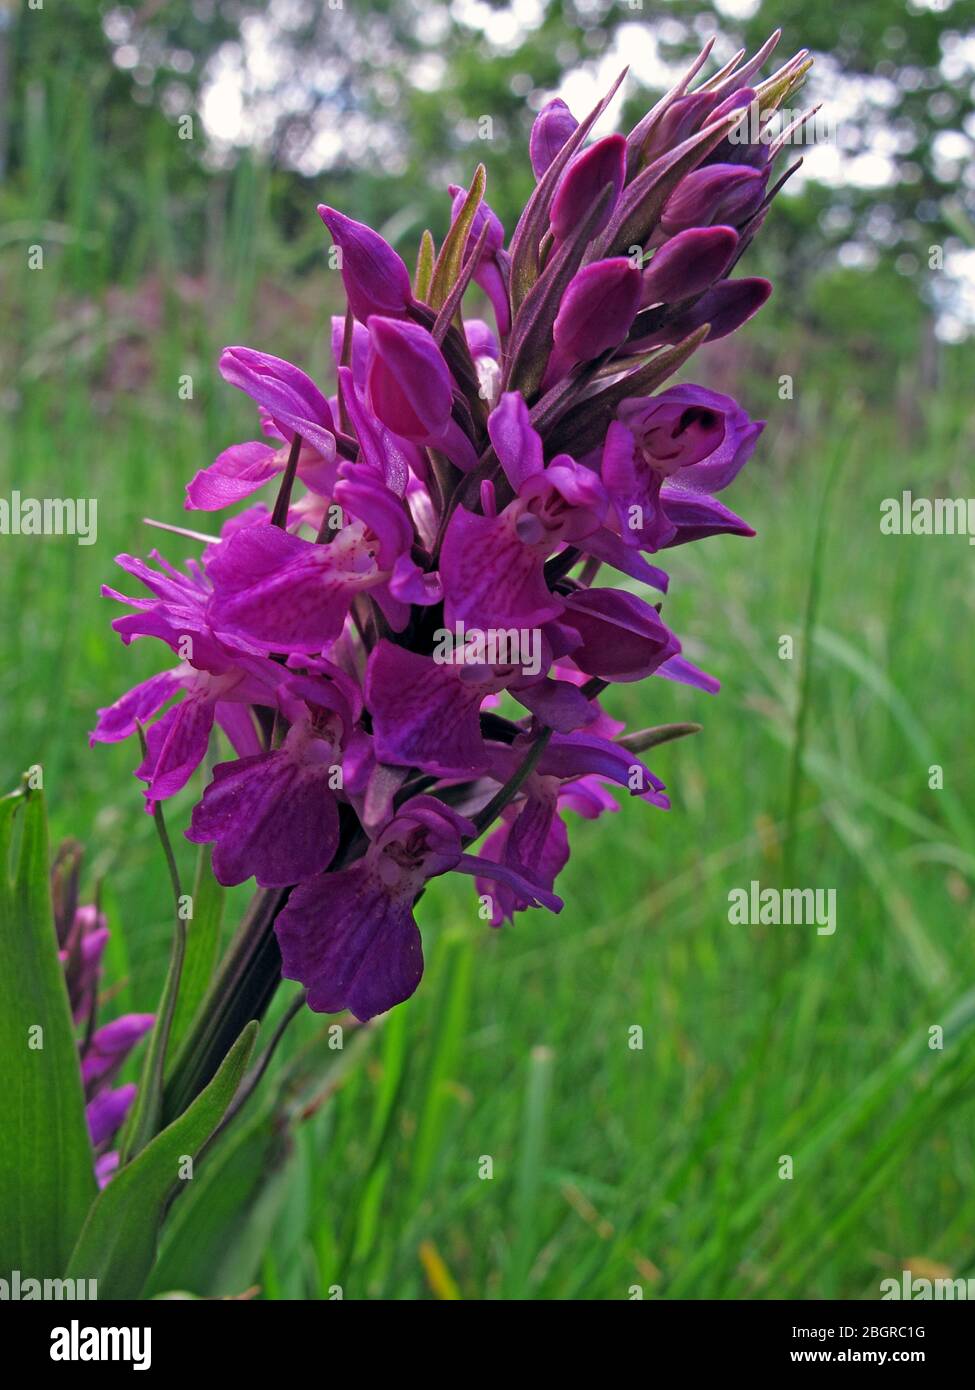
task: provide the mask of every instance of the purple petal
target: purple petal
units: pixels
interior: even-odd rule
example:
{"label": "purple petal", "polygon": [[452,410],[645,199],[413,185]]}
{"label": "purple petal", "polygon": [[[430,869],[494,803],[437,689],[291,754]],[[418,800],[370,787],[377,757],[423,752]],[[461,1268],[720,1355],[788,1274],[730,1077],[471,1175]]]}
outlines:
{"label": "purple petal", "polygon": [[287,748],[216,766],[202,800],[194,808],[186,838],[195,843],[214,842],[213,867],[217,880],[226,886],[238,884],[253,876],[261,887],[285,887],[323,872],[333,860],[339,841],[339,816],[334,792],[329,785],[333,766],[327,761],[313,761],[292,754]]}
{"label": "purple petal", "polygon": [[274,924],[282,956],[282,976],[299,981],[308,989],[308,1004],[315,1012],[336,1012],[347,1009],[364,1022],[412,996],[423,973],[423,958],[420,934],[412,915],[412,895],[388,892],[366,861],[360,861],[347,870],[322,875],[296,888]]}
{"label": "purple petal", "polygon": [[702,296],[692,308],[669,323],[664,330],[652,336],[653,343],[677,343],[706,323],[711,326],[706,342],[713,342],[735,331],[759,311],[772,293],[772,283],[762,277],[745,277],[735,280],[723,280]]}
{"label": "purple petal", "polygon": [[677,639],[664,624],[653,607],[635,595],[622,590],[599,588],[577,592],[567,597],[563,623],[575,629],[582,639],[582,644],[571,652],[573,662],[586,673],[609,681],[626,682],[644,679],[680,649]]}
{"label": "purple petal", "polygon": [[669,807],[669,800],[663,795],[664,785],[638,757],[611,741],[588,733],[575,733],[567,735],[553,734],[536,768],[540,774],[566,778],[595,773],[628,789],[632,795],[639,795],[663,808]]}
{"label": "purple petal", "polygon": [[412,302],[409,272],[401,258],[380,235],[364,224],[357,222],[324,204],[316,209],[341,251],[341,272],[349,304],[355,317],[365,325],[372,315],[402,316]]}
{"label": "purple petal", "polygon": [[173,795],[184,787],[206,755],[214,717],[214,702],[205,695],[190,695],[179,705],[171,709],[149,728],[146,735],[147,752],[135,775],[147,783],[145,795],[149,806]]}
{"label": "purple petal", "polygon": [[669,577],[665,571],[646,562],[640,554],[631,547],[625,544],[621,537],[604,527],[585,538],[581,548],[587,553],[601,560],[629,576],[640,580],[665,593],[669,585]]}
{"label": "purple petal", "polygon": [[731,263],[738,244],[738,235],[733,228],[720,225],[706,228],[692,228],[678,234],[658,248],[642,276],[641,304],[674,303],[702,293],[724,274]]}
{"label": "purple petal", "polygon": [[246,528],[220,547],[209,568],[217,589],[209,609],[215,628],[263,645],[270,651],[319,652],[340,634],[354,593],[373,582],[376,568],[356,569],[353,553],[358,548],[338,537],[329,545],[318,546],[271,525]]}
{"label": "purple petal", "polygon": [[370,655],[366,680],[366,700],[373,717],[375,755],[382,762],[415,767],[440,776],[475,776],[487,769],[478,713],[485,691],[473,682],[462,680],[460,668],[439,662],[382,640]]}
{"label": "purple petal", "polygon": [[515,685],[510,688],[512,695],[544,724],[560,732],[568,733],[591,724],[598,716],[598,708],[582,694],[578,687],[569,682],[547,678]]}
{"label": "purple petal", "polygon": [[440,557],[440,571],[445,593],[445,624],[451,628],[460,620],[470,627],[533,628],[559,615],[563,605],[548,589],[544,578],[543,557],[521,541],[509,516],[483,517],[458,506],[450,519]]}
{"label": "purple petal", "polygon": [[224,348],[220,361],[220,370],[226,380],[248,394],[260,405],[265,407],[283,432],[294,431],[307,441],[326,459],[334,458],[335,448],[331,412],[326,399],[311,379],[301,370],[287,361],[259,351],[241,346]]}
{"label": "purple petal", "polygon": [[556,97],[544,105],[533,123],[529,142],[530,160],[536,180],[541,178],[565,143],[578,127],[578,123],[564,101]]}
{"label": "purple petal", "polygon": [[118,1169],[121,1157],[117,1151],[108,1151],[97,1158],[94,1167],[96,1181],[100,1190],[106,1186]]}
{"label": "purple petal", "polygon": [[701,670],[681,656],[677,655],[672,657],[657,669],[655,674],[676,682],[689,685],[711,694],[716,694],[720,688],[720,681]]}
{"label": "purple petal", "polygon": [[684,176],[666,203],[661,219],[661,229],[669,236],[688,229],[716,224],[740,226],[757,210],[765,195],[767,172],[736,164],[711,164],[695,170]]}
{"label": "purple petal", "polygon": [[116,1073],[134,1047],[154,1023],[154,1014],[126,1014],[96,1030],[84,1051],[82,1063],[82,1075],[86,1088],[90,1089],[96,1081],[103,1081]]}
{"label": "purple petal", "polygon": [[660,499],[666,517],[675,529],[675,536],[666,542],[666,546],[670,547],[718,534],[735,534],[749,537],[757,534],[751,527],[733,512],[716,499],[705,494],[669,487],[661,490]]}
{"label": "purple petal", "polygon": [[564,173],[552,202],[550,217],[551,228],[557,240],[563,240],[570,236],[589,213],[607,185],[612,185],[613,194],[598,225],[593,228],[593,236],[602,229],[609,220],[625,179],[626,145],[624,137],[615,133],[596,142],[574,158]]}
{"label": "purple petal", "polygon": [[276,450],[261,442],[250,442],[231,446],[222,452],[210,466],[197,472],[193,479],[186,485],[186,509],[191,510],[217,511],[252,494],[280,471]]}
{"label": "purple petal", "polygon": [[185,685],[187,676],[178,668],[159,673],[128,691],[110,706],[98,710],[98,721],[90,736],[90,743],[119,741],[135,733],[138,723],[144,723]]}
{"label": "purple petal", "polygon": [[136,1094],[137,1088],[134,1084],[129,1084],[115,1090],[103,1092],[87,1105],[86,1110],[87,1121],[92,1145],[96,1147],[110,1138],[119,1128],[123,1122]]}
{"label": "purple petal", "polygon": [[569,364],[592,359],[623,341],[632,325],[639,306],[641,290],[641,274],[626,257],[616,257],[590,263],[575,275],[565,292],[553,328],[554,345]]}
{"label": "purple petal", "polygon": [[454,871],[499,882],[505,885],[520,899],[523,906],[527,908],[543,907],[553,912],[559,913],[564,905],[561,898],[529,880],[525,875],[507,866],[476,856],[462,854],[454,867]]}
{"label": "purple petal", "polygon": [[528,408],[519,392],[508,392],[503,394],[488,419],[488,432],[495,451],[507,478],[515,492],[519,492],[526,479],[544,471],[543,447],[541,438],[531,425]]}
{"label": "purple petal", "polygon": [[369,323],[370,343],[368,382],[371,405],[378,418],[396,433],[421,444],[441,434],[450,418],[452,399],[452,388],[449,370],[440,350],[430,333],[420,325],[376,316]]}

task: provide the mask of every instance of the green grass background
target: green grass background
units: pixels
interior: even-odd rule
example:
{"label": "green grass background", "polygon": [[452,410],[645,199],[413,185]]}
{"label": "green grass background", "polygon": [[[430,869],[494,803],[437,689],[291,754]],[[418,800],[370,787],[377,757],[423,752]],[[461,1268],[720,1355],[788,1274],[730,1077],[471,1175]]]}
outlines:
{"label": "green grass background", "polygon": [[[788,333],[766,343],[761,318],[746,330],[741,358],[716,357],[745,405],[770,420],[759,450],[728,499],[759,530],[757,540],[715,539],[668,555],[673,584],[663,611],[693,657],[724,682],[717,699],[658,680],[611,692],[607,704],[634,725],[698,719],[705,731],[650,758],[674,798],[669,815],[634,802],[596,824],[575,821],[561,917],[531,912],[497,934],[479,922],[472,886],[457,877],[432,884],[419,909],[428,969],[416,998],[373,1027],[346,1032],[342,1051],[329,1047],[328,1020],[304,1014],[293,1027],[253,1109],[207,1162],[172,1212],[152,1289],[278,1297],[463,1298],[878,1297],[880,1279],[905,1268],[975,1275],[973,874],[972,553],[964,538],[881,537],[880,501],[908,487],[921,496],[971,493],[970,350],[947,352],[939,386],[921,390],[912,362],[889,365],[879,341],[869,363],[843,342],[811,348]],[[9,787],[29,763],[42,762],[54,833],[86,842],[88,886],[100,881],[113,926],[107,1011],[155,1006],[170,936],[165,868],[133,774],[135,746],[87,748],[94,709],[163,665],[163,652],[143,642],[126,651],[108,628],[115,606],[97,595],[118,550],[193,553],[183,540],[141,526],[144,515],[180,524],[184,481],[230,442],[254,435],[250,408],[214,371],[220,345],[240,340],[289,357],[327,381],[328,316],[338,302],[336,281],[323,270],[295,284],[265,178],[246,162],[224,189],[223,212],[192,285],[182,280],[180,207],[152,148],[138,172],[139,220],[120,231],[99,195],[102,160],[82,111],[53,108],[30,125],[32,175],[0,224],[5,427],[0,438],[0,494],[97,497],[98,544],[85,549],[69,538],[0,538],[0,772]],[[836,889],[839,928],[731,926],[727,893],[751,882]],[[180,836],[199,785],[166,808],[185,880],[194,860]],[[48,205],[55,175],[72,215],[52,222]],[[44,270],[27,270],[27,246],[45,246]],[[792,371],[795,398],[778,400],[777,377]],[[932,764],[944,768],[943,790],[928,788]],[[794,659],[780,659],[781,636],[794,639]],[[184,373],[193,376],[193,399],[177,394]],[[933,1026],[944,1028],[943,1050],[928,1047]],[[709,375],[706,351],[689,378]],[[247,895],[230,894],[228,922]]]}

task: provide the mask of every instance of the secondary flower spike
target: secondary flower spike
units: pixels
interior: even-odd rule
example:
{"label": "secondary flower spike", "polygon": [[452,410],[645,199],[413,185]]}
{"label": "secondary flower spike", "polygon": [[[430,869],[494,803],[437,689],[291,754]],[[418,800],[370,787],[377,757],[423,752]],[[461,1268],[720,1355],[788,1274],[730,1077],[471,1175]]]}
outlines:
{"label": "secondary flower spike", "polygon": [[[482,170],[443,199],[441,222],[408,251],[347,214],[322,204],[334,290],[302,364],[242,345],[224,349],[218,370],[255,403],[255,439],[223,444],[188,483],[186,506],[228,516],[186,536],[193,553],[182,565],[121,555],[117,562],[146,592],[104,591],[129,611],[112,623],[122,640],[154,639],[166,656],[154,672],[99,713],[92,742],[113,742],[145,732],[146,756],[134,758],[148,808],[192,786],[196,800],[181,829],[193,843],[211,845],[214,874],[226,886],[253,879],[261,894],[251,921],[266,934],[247,958],[270,970],[271,913],[285,977],[302,982],[311,1009],[370,1018],[409,998],[422,980],[424,895],[431,880],[454,874],[477,879],[477,894],[451,899],[472,928],[563,907],[556,886],[571,850],[566,813],[583,822],[619,809],[627,794],[653,815],[670,807],[663,781],[638,755],[661,740],[651,723],[661,680],[682,682],[698,697],[718,692],[719,679],[689,662],[663,608],[670,577],[652,561],[679,544],[755,533],[723,499],[754,451],[763,427],[730,397],[688,381],[692,354],[744,325],[769,297],[770,282],[748,274],[747,255],[789,170],[776,173],[781,147],[754,134],[797,94],[810,65],[804,51],[763,77],[776,37],[715,73],[709,44],[668,93],[623,133],[604,134],[623,75],[592,111],[574,113],[557,97],[541,106],[522,157],[531,192],[509,235],[490,205]],[[83,1059],[100,1175],[111,1171],[110,1135],[132,1098],[117,1068],[147,1022],[144,1015],[93,1025],[107,927],[94,910],[58,925],[74,1019],[92,1022]],[[626,732],[615,686],[642,682],[641,729]],[[714,596],[700,595],[698,625],[715,622]],[[269,999],[275,980],[249,983],[254,998]],[[330,368],[317,379],[307,368],[325,352]]]}
{"label": "secondary flower spike", "polygon": [[99,1186],[105,1186],[117,1168],[119,1155],[111,1146],[135,1098],[137,1089],[134,1084],[113,1085],[133,1050],[153,1026],[154,1018],[152,1014],[124,1014],[97,1027],[99,986],[102,975],[104,950],[110,934],[106,916],[93,905],[76,905],[76,877],[82,854],[80,846],[65,846],[55,860],[50,877],[60,955],[78,1039],[78,1057],[86,1105],[86,1116],[93,1153],[94,1172]]}

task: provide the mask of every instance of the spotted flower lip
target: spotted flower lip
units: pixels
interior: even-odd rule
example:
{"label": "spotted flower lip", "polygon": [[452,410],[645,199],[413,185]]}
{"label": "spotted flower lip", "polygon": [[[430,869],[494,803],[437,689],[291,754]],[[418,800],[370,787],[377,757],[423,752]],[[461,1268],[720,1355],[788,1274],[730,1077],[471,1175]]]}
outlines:
{"label": "spotted flower lip", "polygon": [[630,433],[638,450],[651,469],[689,488],[709,492],[721,491],[730,484],[747,461],[764,426],[764,422],[753,422],[731,397],[699,387],[688,385],[671,388],[652,398],[634,398],[621,402],[618,420]]}
{"label": "spotted flower lip", "polygon": [[[112,622],[120,640],[162,643],[166,665],[99,711],[91,742],[115,742],[145,730],[146,751],[137,770],[150,810],[211,768],[188,818],[187,839],[212,846],[213,873],[226,886],[252,879],[281,906],[274,924],[285,977],[303,983],[311,1009],[370,1018],[409,998],[424,971],[417,907],[431,879],[460,873],[477,880],[480,919],[497,926],[527,911],[561,909],[555,886],[570,853],[565,814],[587,820],[618,810],[627,797],[660,811],[671,805],[663,782],[634,751],[655,744],[654,728],[627,733],[616,708],[616,685],[667,680],[713,696],[719,680],[687,659],[662,607],[670,577],[653,560],[668,549],[714,537],[755,534],[723,499],[752,455],[764,427],[727,395],[673,377],[698,349],[736,330],[764,305],[772,286],[740,265],[785,179],[774,175],[777,146],[737,140],[745,115],[765,121],[800,88],[810,61],[802,52],[761,78],[776,37],[709,78],[710,44],[628,134],[595,135],[623,78],[585,115],[552,98],[536,114],[525,158],[535,182],[510,237],[489,203],[484,175],[451,187],[441,224],[424,237],[413,281],[398,248],[361,221],[321,204],[346,302],[326,327],[331,366],[323,388],[299,365],[247,346],[225,348],[218,371],[256,405],[255,438],[224,446],[187,484],[185,506],[212,514],[237,507],[209,537],[184,533],[199,552],[182,567],[125,554],[117,562],[141,591],[103,590],[128,610]],[[100,1181],[112,1173],[111,1132],[133,1100],[115,1065],[146,1021],[138,1015],[93,1030],[86,1071]],[[96,917],[58,930],[74,1018],[90,1018],[108,928]],[[463,659],[445,656],[444,636],[458,632]],[[466,313],[476,296],[484,319]]]}
{"label": "spotted flower lip", "polygon": [[374,839],[362,858],[349,868],[309,880],[294,891],[275,925],[286,978],[300,979],[308,988],[311,1008],[331,1013],[348,1007],[363,1022],[411,996],[418,984],[424,968],[420,935],[413,913],[414,901],[428,880],[451,870],[507,883],[529,906],[544,905],[557,912],[562,900],[507,866],[464,853],[462,844],[477,833],[474,825],[435,798],[417,795]]}

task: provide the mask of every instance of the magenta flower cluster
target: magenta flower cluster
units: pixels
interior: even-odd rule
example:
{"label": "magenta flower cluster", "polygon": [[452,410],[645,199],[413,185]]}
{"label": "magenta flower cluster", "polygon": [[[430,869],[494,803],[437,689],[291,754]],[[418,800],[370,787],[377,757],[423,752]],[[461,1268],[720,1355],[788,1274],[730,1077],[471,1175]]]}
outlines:
{"label": "magenta flower cluster", "polygon": [[[665,808],[664,786],[638,756],[654,733],[629,735],[599,704],[606,685],[658,676],[714,692],[718,682],[689,663],[644,586],[664,594],[668,575],[647,556],[719,533],[754,534],[718,497],[747,462],[762,428],[729,397],[689,384],[660,388],[700,344],[731,333],[766,301],[769,283],[732,274],[781,183],[769,180],[782,141],[736,139],[743,119],[766,121],[807,69],[804,53],[756,86],[750,85],[775,42],[694,87],[709,50],[629,134],[586,141],[616,88],[581,123],[556,99],[537,115],[529,148],[536,186],[510,239],[484,198],[483,169],[468,190],[451,187],[451,226],[439,250],[425,234],[414,275],[380,234],[326,205],[319,208],[340,265],[349,311],[331,322],[336,389],[328,397],[300,367],[249,347],[226,348],[219,369],[257,405],[262,439],[230,446],[187,484],[187,508],[208,513],[251,499],[183,569],[122,555],[117,561],[149,596],[106,592],[133,610],[113,623],[125,642],[151,636],[172,649],[176,662],[101,711],[93,739],[117,741],[148,723],[141,777],[150,807],[181,790],[204,759],[217,725],[236,756],[215,766],[186,835],[210,845],[219,881],[287,891],[275,925],[285,976],[305,984],[312,1009],[371,1017],[410,996],[424,968],[414,907],[428,879],[451,872],[472,875],[494,926],[529,908],[561,909],[554,884],[569,855],[564,812],[592,818],[617,807],[611,787]],[[479,287],[494,324],[461,315],[470,286]],[[490,828],[478,855],[468,847]]]}

